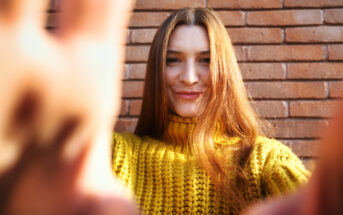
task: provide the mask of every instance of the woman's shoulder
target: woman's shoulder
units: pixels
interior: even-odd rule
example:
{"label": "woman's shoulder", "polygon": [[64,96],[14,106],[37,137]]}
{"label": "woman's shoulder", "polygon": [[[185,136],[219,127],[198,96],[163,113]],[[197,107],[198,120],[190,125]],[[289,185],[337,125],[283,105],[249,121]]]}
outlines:
{"label": "woman's shoulder", "polygon": [[133,133],[125,132],[126,133],[113,132],[112,135],[112,139],[114,143],[127,142],[140,142],[142,138],[137,135]]}
{"label": "woman's shoulder", "polygon": [[293,163],[297,165],[302,165],[302,162],[292,150],[292,149],[287,146],[279,141],[275,139],[268,138],[263,136],[258,136],[260,137],[257,137],[254,145],[250,155],[250,159],[249,159],[251,163],[257,163],[261,165],[262,165],[262,167],[270,166],[274,166],[274,164],[289,164]]}
{"label": "woman's shoulder", "polygon": [[[263,136],[258,136],[255,141],[252,148],[251,154],[257,156],[261,159],[265,158],[272,155],[279,156],[285,156],[290,155],[288,156],[294,155],[294,154],[290,148],[284,144],[277,140]],[[241,139],[238,137],[230,137],[232,138],[227,138],[223,139],[226,141],[221,141],[220,145],[235,145],[239,143]]]}
{"label": "woman's shoulder", "polygon": [[266,175],[271,174],[275,171],[281,172],[285,172],[285,175],[291,175],[294,173],[295,177],[304,182],[306,181],[310,174],[310,172],[304,167],[303,163],[299,157],[293,152],[291,148],[277,140],[264,137],[257,137],[255,145],[250,157],[250,162],[256,164]]}
{"label": "woman's shoulder", "polygon": [[255,150],[259,150],[268,153],[273,152],[271,153],[284,152],[291,152],[291,149],[287,146],[279,141],[275,139],[270,138],[263,136],[258,136],[256,139],[256,141],[254,147]]}
{"label": "woman's shoulder", "polygon": [[144,145],[156,145],[161,144],[161,141],[158,140],[149,136],[140,136],[133,133],[125,132],[123,133],[113,132],[112,137],[112,142],[114,146],[123,146],[123,145],[127,146],[136,147]]}
{"label": "woman's shoulder", "polygon": [[136,149],[141,147],[144,141],[143,142],[143,138],[133,133],[125,132],[123,133],[113,132],[112,137],[112,150],[115,151],[125,151],[131,153]]}
{"label": "woman's shoulder", "polygon": [[289,147],[277,140],[264,137],[257,137],[255,145],[250,156],[249,167],[255,169],[260,173],[262,186],[264,191],[263,191],[266,196],[280,195],[283,193],[287,193],[291,191],[296,189],[300,185],[306,183],[310,174],[310,173],[304,166],[302,162],[294,152]]}
{"label": "woman's shoulder", "polygon": [[287,146],[279,141],[275,139],[268,138],[263,136],[260,136],[256,138],[256,140],[255,145],[254,145],[252,153],[253,153],[257,154],[260,158],[261,159],[272,159],[272,158],[284,160],[285,159],[298,159],[294,152]]}

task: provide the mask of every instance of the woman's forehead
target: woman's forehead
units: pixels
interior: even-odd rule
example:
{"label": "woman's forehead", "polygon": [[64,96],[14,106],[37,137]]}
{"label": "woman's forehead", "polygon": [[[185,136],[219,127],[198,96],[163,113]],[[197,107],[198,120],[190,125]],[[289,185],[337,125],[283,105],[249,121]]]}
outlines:
{"label": "woman's forehead", "polygon": [[170,40],[169,38],[168,50],[172,50],[182,52],[189,52],[187,51],[196,52],[202,52],[209,51],[210,48],[207,30],[203,27],[198,25],[180,25],[175,28],[171,35]]}

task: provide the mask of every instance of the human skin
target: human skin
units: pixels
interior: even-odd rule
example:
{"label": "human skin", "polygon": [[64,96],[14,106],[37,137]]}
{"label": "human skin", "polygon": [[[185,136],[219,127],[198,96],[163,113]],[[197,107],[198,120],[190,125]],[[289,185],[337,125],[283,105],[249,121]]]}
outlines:
{"label": "human skin", "polygon": [[184,117],[195,117],[200,115],[204,108],[207,100],[207,93],[210,75],[210,71],[209,67],[210,63],[210,54],[209,41],[206,29],[197,25],[181,25],[176,27],[171,35],[168,46],[167,53],[165,77],[167,99],[169,108],[178,115]]}
{"label": "human skin", "polygon": [[62,1],[57,35],[49,35],[43,28],[48,0],[0,0],[0,140],[0,214],[33,214],[37,215],[68,214],[135,214],[132,198],[128,191],[113,177],[111,169],[111,135],[120,104],[121,86],[121,75],[125,36],[125,30],[134,1],[94,0],[84,0]]}

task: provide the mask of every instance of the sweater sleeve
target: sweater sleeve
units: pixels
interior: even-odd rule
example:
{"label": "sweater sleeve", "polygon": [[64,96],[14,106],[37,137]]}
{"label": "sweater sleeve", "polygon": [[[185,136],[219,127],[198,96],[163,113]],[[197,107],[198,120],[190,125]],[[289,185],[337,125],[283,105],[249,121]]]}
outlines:
{"label": "sweater sleeve", "polygon": [[275,140],[268,139],[268,141],[264,143],[267,152],[265,158],[264,165],[262,169],[262,173],[261,184],[262,192],[265,197],[280,196],[291,192],[296,190],[299,186],[307,182],[308,178],[310,175],[309,171],[305,168],[301,160],[294,154],[290,148],[279,142]]}
{"label": "sweater sleeve", "polygon": [[134,152],[134,147],[138,145],[141,140],[135,135],[131,133],[115,133],[114,131],[112,138],[112,170],[115,175],[119,178],[129,187],[133,184],[132,172],[134,168],[135,159]]}

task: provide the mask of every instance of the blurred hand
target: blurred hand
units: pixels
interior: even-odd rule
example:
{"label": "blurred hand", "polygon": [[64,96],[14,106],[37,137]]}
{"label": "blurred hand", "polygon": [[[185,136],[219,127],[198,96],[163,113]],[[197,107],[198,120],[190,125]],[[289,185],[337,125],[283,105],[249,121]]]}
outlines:
{"label": "blurred hand", "polygon": [[62,0],[57,36],[50,36],[43,28],[46,14],[45,9],[49,0],[0,0],[0,150],[0,214],[45,214],[131,214],[135,212],[130,195],[113,177],[111,169],[111,153],[110,149],[111,135],[120,103],[121,87],[121,75],[125,37],[125,29],[129,19],[129,12],[134,1],[104,0]]}

